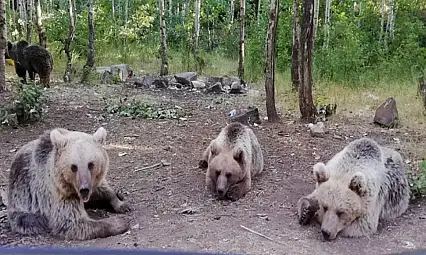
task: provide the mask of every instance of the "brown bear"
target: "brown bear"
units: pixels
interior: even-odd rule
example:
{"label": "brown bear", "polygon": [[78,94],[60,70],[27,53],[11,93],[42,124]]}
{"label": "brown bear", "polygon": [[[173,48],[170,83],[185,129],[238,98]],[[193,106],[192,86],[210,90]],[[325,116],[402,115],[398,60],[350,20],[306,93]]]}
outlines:
{"label": "brown bear", "polygon": [[400,154],[394,150],[380,145],[370,138],[361,138],[350,143],[325,164],[320,162],[313,166],[313,172],[316,182],[316,189],[309,195],[300,199],[298,203],[298,215],[300,224],[305,225],[315,218],[321,225],[321,232],[325,240],[334,240],[338,234],[345,237],[361,237],[376,233],[379,221],[393,219],[405,212],[408,206],[410,195],[410,191],[404,168],[404,163]]}
{"label": "brown bear", "polygon": [[38,45],[30,45],[26,40],[21,40],[14,44],[8,41],[8,46],[5,52],[5,59],[12,59],[15,63],[15,69],[16,73],[22,80],[25,85],[26,83],[26,71],[29,75],[29,77],[33,82],[35,79],[35,72],[39,75],[41,84],[42,84],[46,87],[50,87],[50,74],[53,68],[53,58],[50,52],[46,49]]}
{"label": "brown bear", "polygon": [[90,218],[85,210],[85,204],[109,205],[117,213],[124,213],[130,211],[130,206],[119,199],[107,182],[106,177],[109,166],[109,157],[103,146],[106,136],[106,130],[101,126],[93,135],[81,132],[57,128],[46,132],[22,147],[16,154],[13,159],[10,171],[8,193],[8,217],[12,231],[26,235],[49,233],[54,236],[68,240],[83,240],[106,237],[123,233],[129,229],[131,223],[123,217],[111,217],[106,219],[96,220]]}
{"label": "brown bear", "polygon": [[206,185],[209,191],[217,194],[220,199],[230,199],[234,201],[244,196],[251,188],[251,184],[252,178],[263,171],[263,154],[259,143],[253,131],[249,127],[237,122],[233,122],[222,129],[217,137],[213,139],[203,154],[202,160],[199,163],[201,168],[207,168],[206,175]]}

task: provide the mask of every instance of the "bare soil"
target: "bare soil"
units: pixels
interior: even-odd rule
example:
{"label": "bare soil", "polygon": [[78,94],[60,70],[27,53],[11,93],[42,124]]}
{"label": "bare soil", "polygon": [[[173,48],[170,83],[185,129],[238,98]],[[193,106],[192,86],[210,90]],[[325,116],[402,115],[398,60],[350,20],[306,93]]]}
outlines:
{"label": "bare soil", "polygon": [[[200,93],[166,90],[158,91],[125,87],[118,85],[85,87],[64,85],[46,90],[48,110],[42,121],[15,129],[8,127],[0,126],[0,170],[3,175],[1,182],[5,187],[12,156],[16,150],[48,129],[60,127],[92,133],[102,124],[108,131],[108,151],[112,162],[108,178],[114,188],[123,192],[126,200],[135,208],[128,214],[133,227],[129,232],[118,236],[81,242],[67,242],[44,236],[24,237],[11,233],[5,216],[0,226],[0,244],[15,246],[53,245],[58,246],[80,246],[200,251],[247,254],[385,254],[426,247],[426,241],[423,235],[426,225],[426,211],[422,201],[412,203],[408,211],[395,221],[383,223],[378,233],[370,237],[353,239],[339,238],[331,242],[322,241],[318,226],[301,227],[297,221],[295,206],[300,197],[309,193],[314,189],[312,166],[319,161],[327,161],[350,141],[365,136],[375,138],[380,143],[400,150],[413,168],[422,156],[422,143],[425,135],[408,129],[396,130],[385,130],[371,124],[372,116],[356,117],[349,112],[341,111],[327,124],[329,132],[324,138],[311,137],[305,124],[299,122],[296,116],[282,112],[280,123],[272,124],[265,122],[253,128],[264,150],[265,170],[254,182],[254,187],[245,197],[236,202],[218,201],[205,191],[204,172],[197,168],[202,152],[207,145],[229,121],[226,113],[232,109],[254,105],[259,107],[261,115],[265,117],[264,93],[251,92],[247,95],[207,95]],[[103,111],[103,98],[116,99],[126,95],[172,106],[177,105],[193,115],[187,120],[148,120],[110,116]],[[171,165],[142,170],[142,168],[161,162],[166,160]],[[274,242],[243,229],[242,225],[274,239]],[[114,214],[102,213],[110,216]]]}

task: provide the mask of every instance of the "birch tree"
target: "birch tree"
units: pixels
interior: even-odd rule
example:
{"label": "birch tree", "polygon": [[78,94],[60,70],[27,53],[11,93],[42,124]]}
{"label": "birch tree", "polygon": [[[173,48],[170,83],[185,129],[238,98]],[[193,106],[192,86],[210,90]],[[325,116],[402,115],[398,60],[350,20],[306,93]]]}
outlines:
{"label": "birch tree", "polygon": [[94,65],[94,50],[95,30],[94,26],[93,7],[93,0],[88,0],[87,6],[88,10],[88,26],[89,30],[88,49],[88,58],[83,68],[83,73],[81,81],[81,83],[87,83],[88,79],[88,77]]}
{"label": "birch tree", "polygon": [[38,31],[39,39],[39,45],[45,48],[46,48],[46,39],[47,41],[45,29],[42,23],[42,12],[41,7],[40,0],[34,0],[34,2],[36,9],[36,23]]}
{"label": "birch tree", "polygon": [[324,29],[324,36],[323,47],[327,47],[328,46],[329,38],[330,20],[331,6],[331,0],[326,0],[325,12]]}
{"label": "birch tree", "polygon": [[33,21],[32,17],[33,3],[32,5],[33,0],[26,0],[26,38],[27,42],[31,44],[32,38],[32,29]]}
{"label": "birch tree", "polygon": [[239,62],[238,75],[242,82],[244,79],[244,62],[245,34],[245,7],[246,1],[244,0],[240,0],[240,31],[239,50]]}
{"label": "birch tree", "polygon": [[6,89],[5,68],[6,68],[5,57],[5,52],[7,45],[7,41],[6,20],[6,15],[5,2],[4,0],[0,0],[0,92],[4,92]]}
{"label": "birch tree", "polygon": [[161,61],[160,76],[163,76],[168,74],[168,62],[167,53],[166,32],[166,24],[164,14],[164,4],[164,0],[159,0],[159,5],[160,25],[160,30],[161,50]]}
{"label": "birch tree", "polygon": [[314,47],[315,45],[316,37],[318,25],[319,11],[319,7],[320,3],[319,0],[314,0],[314,18],[313,37]]}
{"label": "birch tree", "polygon": [[235,0],[230,0],[230,22],[232,25],[234,18],[235,2]]}
{"label": "birch tree", "polygon": [[265,83],[266,101],[267,117],[270,122],[275,122],[279,119],[276,108],[275,103],[275,64],[276,42],[277,26],[278,22],[279,8],[279,0],[271,0],[270,5],[269,20],[267,36],[267,40],[265,54],[266,58],[265,73]]}
{"label": "birch tree", "polygon": [[300,34],[301,30],[300,28],[299,5],[299,0],[293,0],[293,8],[292,31],[292,54],[291,71],[292,87],[293,91],[298,91],[298,90],[300,86]]}
{"label": "birch tree", "polygon": [[312,92],[313,81],[312,78],[312,58],[314,21],[313,16],[314,0],[304,0],[303,9],[302,27],[301,31],[300,42],[301,64],[300,67],[301,83],[299,89],[299,105],[302,119],[313,121],[315,114],[315,108],[313,103]]}
{"label": "birch tree", "polygon": [[66,68],[65,73],[63,78],[65,83],[66,82],[71,82],[73,78],[71,73],[72,67],[72,55],[71,46],[74,41],[75,37],[76,12],[75,1],[76,0],[68,0],[69,20],[69,30],[68,37],[65,41],[64,50],[67,57]]}
{"label": "birch tree", "polygon": [[194,53],[197,53],[198,51],[199,32],[200,26],[200,14],[201,4],[201,0],[195,0],[195,11],[194,30]]}
{"label": "birch tree", "polygon": [[384,33],[385,11],[385,0],[381,0],[380,15],[381,13],[380,25],[381,25],[380,29],[379,40],[380,41],[383,39]]}

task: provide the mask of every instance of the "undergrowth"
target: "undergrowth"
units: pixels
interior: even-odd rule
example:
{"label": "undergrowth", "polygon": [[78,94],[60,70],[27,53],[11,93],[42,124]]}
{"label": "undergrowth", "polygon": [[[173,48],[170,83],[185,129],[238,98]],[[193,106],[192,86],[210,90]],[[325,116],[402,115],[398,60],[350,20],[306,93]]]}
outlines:
{"label": "undergrowth", "polygon": [[43,95],[43,88],[33,83],[28,83],[30,84],[19,86],[15,92],[14,99],[11,105],[7,105],[0,108],[0,121],[2,125],[13,126],[37,121],[41,119],[43,114],[45,99]]}
{"label": "undergrowth", "polygon": [[188,117],[181,107],[176,106],[173,108],[167,108],[149,104],[145,102],[139,101],[135,99],[129,100],[126,98],[120,98],[118,102],[106,101],[108,100],[104,99],[105,104],[104,109],[107,113],[122,117],[128,117],[148,119],[183,119],[186,117]]}

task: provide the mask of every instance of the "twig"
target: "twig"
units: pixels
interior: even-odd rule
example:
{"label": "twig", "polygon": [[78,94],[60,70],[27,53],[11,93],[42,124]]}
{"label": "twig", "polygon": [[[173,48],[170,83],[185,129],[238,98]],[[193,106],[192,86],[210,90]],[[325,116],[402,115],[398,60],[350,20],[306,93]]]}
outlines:
{"label": "twig", "polygon": [[146,170],[154,168],[161,165],[163,163],[159,162],[161,163],[152,164],[154,165],[144,167],[139,169],[136,169],[135,172]]}
{"label": "twig", "polygon": [[273,239],[267,236],[255,231],[248,228],[242,225],[239,226],[246,230],[250,232],[265,238],[271,241],[275,242]]}

